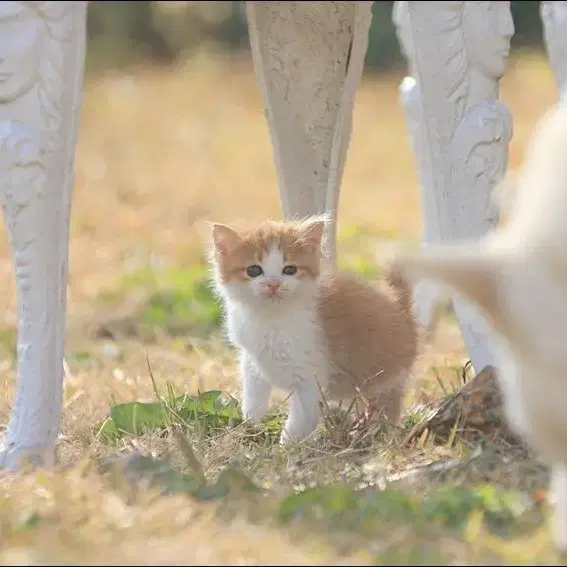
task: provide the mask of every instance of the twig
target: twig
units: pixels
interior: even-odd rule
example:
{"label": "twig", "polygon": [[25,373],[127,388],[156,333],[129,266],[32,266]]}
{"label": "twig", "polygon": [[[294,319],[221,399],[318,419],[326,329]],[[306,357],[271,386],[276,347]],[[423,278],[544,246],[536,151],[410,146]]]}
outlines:
{"label": "twig", "polygon": [[172,425],[172,430],[174,437],[177,442],[182,453],[189,467],[203,485],[206,484],[206,478],[201,464],[197,458],[193,449],[186,437],[182,432],[180,427],[176,425]]}

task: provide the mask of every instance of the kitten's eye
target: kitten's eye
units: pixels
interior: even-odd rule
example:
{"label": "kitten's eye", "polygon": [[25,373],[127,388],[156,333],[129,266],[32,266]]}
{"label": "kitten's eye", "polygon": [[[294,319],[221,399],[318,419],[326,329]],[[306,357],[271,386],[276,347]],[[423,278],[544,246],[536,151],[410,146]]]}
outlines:
{"label": "kitten's eye", "polygon": [[297,267],[293,265],[287,265],[283,268],[282,273],[285,275],[293,275],[297,273]]}
{"label": "kitten's eye", "polygon": [[259,276],[263,273],[263,270],[261,266],[257,265],[252,265],[247,267],[246,271],[249,277],[254,278],[258,277]]}

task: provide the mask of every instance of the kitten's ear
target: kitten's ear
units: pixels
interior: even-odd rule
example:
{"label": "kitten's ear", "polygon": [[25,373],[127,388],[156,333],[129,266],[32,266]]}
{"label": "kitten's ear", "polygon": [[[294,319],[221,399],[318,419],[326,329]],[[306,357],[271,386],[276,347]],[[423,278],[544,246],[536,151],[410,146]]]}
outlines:
{"label": "kitten's ear", "polygon": [[319,219],[307,222],[302,229],[302,237],[304,241],[315,248],[319,248],[321,246],[327,221],[325,220]]}
{"label": "kitten's ear", "polygon": [[228,226],[217,223],[212,224],[212,235],[215,248],[221,254],[228,255],[241,240],[240,236],[235,230]]}

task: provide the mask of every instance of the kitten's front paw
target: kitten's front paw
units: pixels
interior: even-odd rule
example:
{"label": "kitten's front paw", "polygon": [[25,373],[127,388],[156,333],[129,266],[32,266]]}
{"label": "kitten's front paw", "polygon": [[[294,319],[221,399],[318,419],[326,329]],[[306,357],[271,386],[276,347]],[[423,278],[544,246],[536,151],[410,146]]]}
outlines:
{"label": "kitten's front paw", "polygon": [[317,427],[318,423],[318,420],[310,420],[299,423],[292,423],[288,421],[280,437],[280,445],[283,446],[299,442],[313,433]]}
{"label": "kitten's front paw", "polygon": [[283,430],[280,436],[279,445],[283,447],[290,445],[292,445],[300,440],[300,438],[295,437],[285,430]]}
{"label": "kitten's front paw", "polygon": [[243,415],[244,419],[255,422],[259,422],[264,418],[268,411],[268,407],[263,405],[253,405],[243,404]]}

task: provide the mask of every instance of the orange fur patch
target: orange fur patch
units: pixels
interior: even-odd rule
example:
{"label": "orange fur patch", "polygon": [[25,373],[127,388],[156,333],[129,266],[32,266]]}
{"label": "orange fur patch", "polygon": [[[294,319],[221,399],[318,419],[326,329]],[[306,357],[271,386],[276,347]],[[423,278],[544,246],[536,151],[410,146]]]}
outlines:
{"label": "orange fur patch", "polygon": [[369,402],[377,401],[384,409],[390,420],[397,421],[401,413],[405,387],[418,354],[418,333],[417,326],[411,313],[405,289],[389,288],[382,290],[350,274],[338,273],[323,276],[321,280],[319,312],[333,365],[341,371],[331,375],[329,386],[329,397],[338,400],[352,398],[357,388]]}

